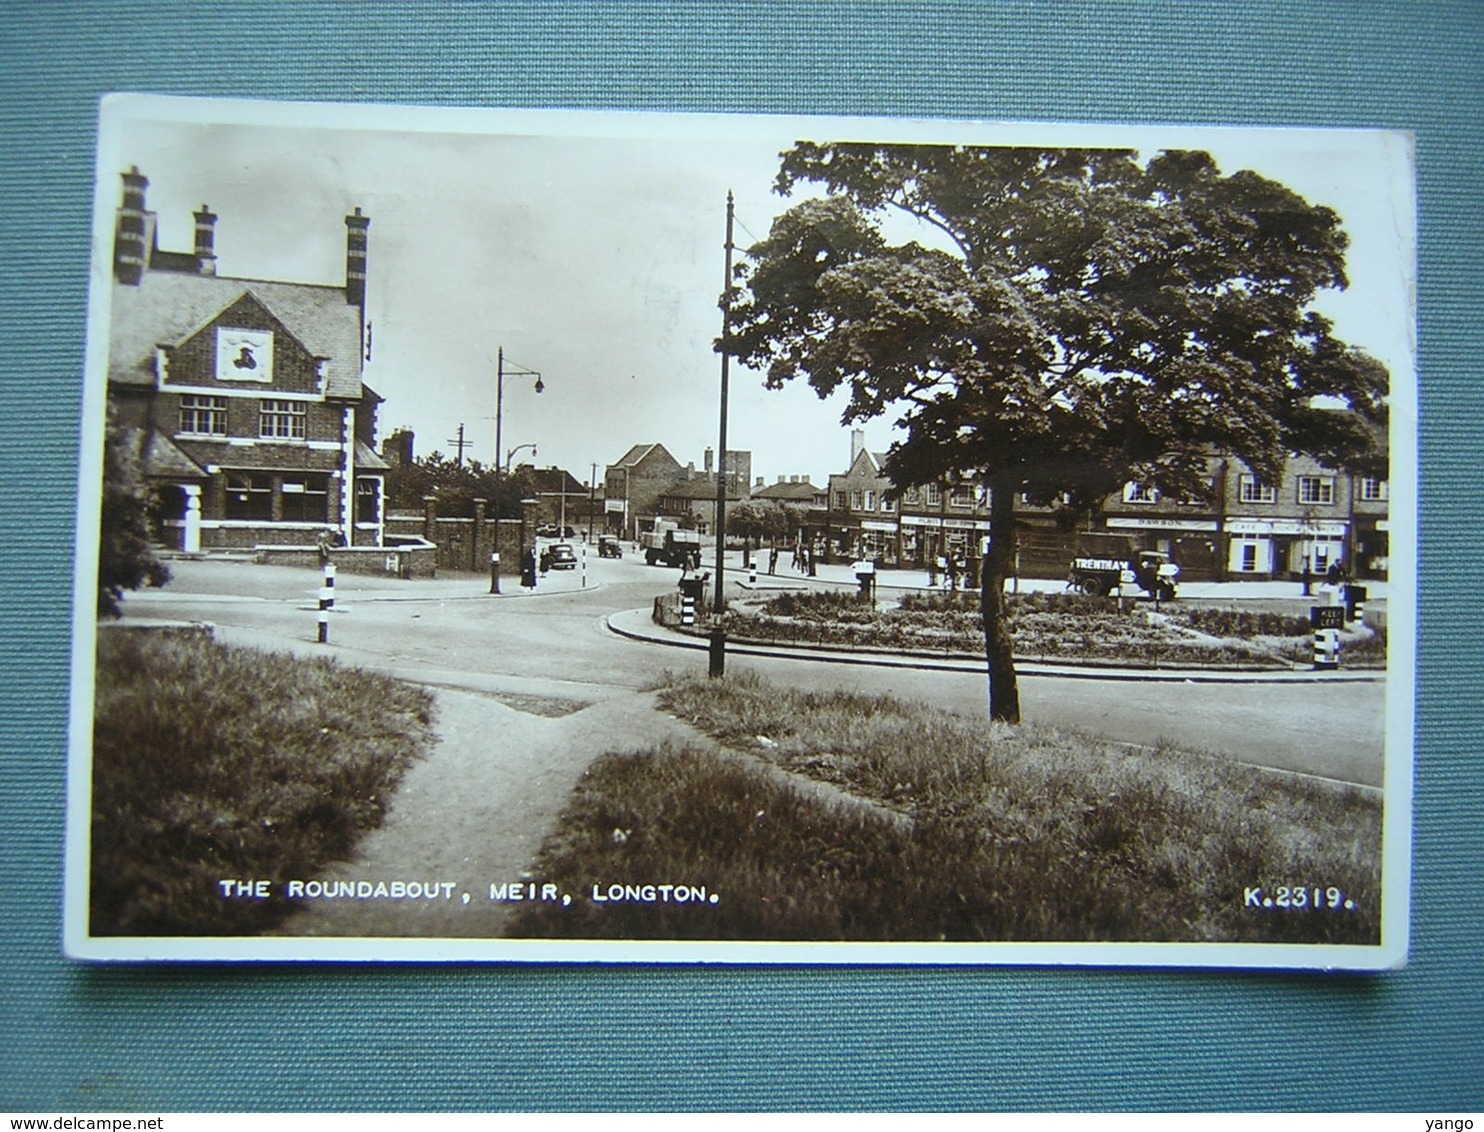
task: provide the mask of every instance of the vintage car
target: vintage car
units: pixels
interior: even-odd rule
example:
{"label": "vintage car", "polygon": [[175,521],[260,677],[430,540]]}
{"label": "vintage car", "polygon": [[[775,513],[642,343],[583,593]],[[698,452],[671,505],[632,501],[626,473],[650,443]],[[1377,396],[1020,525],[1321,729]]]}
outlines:
{"label": "vintage car", "polygon": [[563,542],[547,545],[542,552],[542,570],[561,569],[575,569],[577,565],[577,556],[571,544]]}
{"label": "vintage car", "polygon": [[601,535],[598,540],[598,554],[600,558],[622,558],[622,549],[618,539],[610,535]]}

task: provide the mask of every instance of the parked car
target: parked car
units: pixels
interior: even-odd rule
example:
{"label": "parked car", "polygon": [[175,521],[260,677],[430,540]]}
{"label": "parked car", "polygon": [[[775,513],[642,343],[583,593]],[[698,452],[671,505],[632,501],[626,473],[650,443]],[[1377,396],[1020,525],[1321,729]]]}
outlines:
{"label": "parked car", "polygon": [[622,558],[622,551],[619,541],[616,537],[608,535],[599,536],[598,545],[598,554],[600,558]]}
{"label": "parked car", "polygon": [[577,565],[577,557],[572,544],[561,542],[548,545],[542,552],[542,570],[559,569],[575,569]]}

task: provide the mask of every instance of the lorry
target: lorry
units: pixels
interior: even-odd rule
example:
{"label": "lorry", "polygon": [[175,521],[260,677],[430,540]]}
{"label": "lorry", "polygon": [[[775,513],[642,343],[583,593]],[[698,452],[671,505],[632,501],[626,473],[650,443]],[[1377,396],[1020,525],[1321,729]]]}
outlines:
{"label": "lorry", "polygon": [[687,566],[693,568],[699,564],[701,548],[701,536],[698,531],[681,529],[674,520],[656,519],[653,530],[641,534],[640,543],[647,565],[662,564],[673,567]]}
{"label": "lorry", "polygon": [[1175,600],[1179,568],[1165,552],[1139,549],[1130,536],[1107,534],[1085,534],[1078,536],[1076,553],[1070,564],[1069,585],[1085,595],[1104,597],[1120,586],[1135,586],[1159,601]]}

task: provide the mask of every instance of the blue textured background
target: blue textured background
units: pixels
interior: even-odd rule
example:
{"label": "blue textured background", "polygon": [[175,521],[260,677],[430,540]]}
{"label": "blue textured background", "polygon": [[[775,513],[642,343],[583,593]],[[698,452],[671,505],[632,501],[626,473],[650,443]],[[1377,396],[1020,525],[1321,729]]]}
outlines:
{"label": "blue textured background", "polygon": [[[1481,475],[1484,140],[1484,6],[1479,3],[839,2],[309,4],[3,3],[0,14],[0,573],[4,594],[0,675],[0,1110],[678,1107],[1484,1109],[1481,878]],[[96,99],[111,89],[203,95],[548,107],[855,113],[1059,120],[1386,126],[1417,132],[1421,207],[1422,595],[1412,952],[1408,970],[1376,977],[1128,971],[394,967],[93,969],[62,960],[59,943],[69,587]]]}

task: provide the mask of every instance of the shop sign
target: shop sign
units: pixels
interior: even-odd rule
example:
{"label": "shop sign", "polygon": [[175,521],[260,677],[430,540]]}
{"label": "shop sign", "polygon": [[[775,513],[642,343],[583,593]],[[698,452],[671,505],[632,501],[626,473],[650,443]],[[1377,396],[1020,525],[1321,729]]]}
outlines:
{"label": "shop sign", "polygon": [[1225,526],[1226,532],[1230,534],[1326,537],[1343,538],[1346,532],[1346,523],[1342,521],[1324,520],[1305,521],[1293,519],[1227,519]]}
{"label": "shop sign", "polygon": [[1219,528],[1216,520],[1204,520],[1142,516],[1136,517],[1109,517],[1106,521],[1107,528],[1144,529],[1156,529],[1201,532],[1216,532]]}

